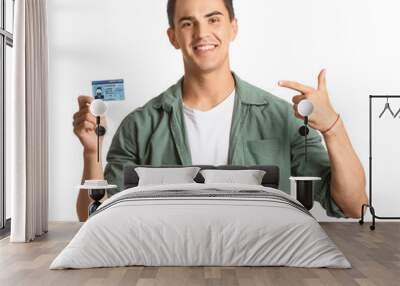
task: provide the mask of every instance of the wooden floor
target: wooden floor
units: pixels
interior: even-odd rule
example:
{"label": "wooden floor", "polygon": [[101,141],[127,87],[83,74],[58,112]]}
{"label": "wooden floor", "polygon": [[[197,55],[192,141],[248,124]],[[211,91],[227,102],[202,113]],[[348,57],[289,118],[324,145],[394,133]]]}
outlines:
{"label": "wooden floor", "polygon": [[380,285],[385,286],[400,285],[400,222],[378,222],[376,231],[370,231],[368,224],[361,226],[356,223],[322,223],[323,228],[336,243],[352,264],[353,268],[348,270],[328,269],[313,269],[278,267],[133,267],[80,270],[48,270],[49,264],[73,236],[80,227],[79,223],[50,223],[50,230],[47,235],[30,244],[10,244],[7,238],[0,241],[0,286],[35,285],[53,285],[57,286],[66,285],[70,286],[81,285],[135,285],[139,286],[158,285],[176,286],[181,285],[225,285],[229,286],[240,285],[333,285]]}

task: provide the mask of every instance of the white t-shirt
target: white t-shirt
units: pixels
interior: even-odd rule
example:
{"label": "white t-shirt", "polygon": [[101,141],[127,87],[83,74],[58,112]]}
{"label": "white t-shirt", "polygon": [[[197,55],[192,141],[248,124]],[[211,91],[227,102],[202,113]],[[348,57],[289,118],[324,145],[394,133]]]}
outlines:
{"label": "white t-shirt", "polygon": [[201,111],[190,108],[183,104],[183,109],[184,119],[188,140],[193,165],[226,165],[228,161],[229,142],[232,118],[234,107],[235,89],[225,100],[210,110],[206,111]]}

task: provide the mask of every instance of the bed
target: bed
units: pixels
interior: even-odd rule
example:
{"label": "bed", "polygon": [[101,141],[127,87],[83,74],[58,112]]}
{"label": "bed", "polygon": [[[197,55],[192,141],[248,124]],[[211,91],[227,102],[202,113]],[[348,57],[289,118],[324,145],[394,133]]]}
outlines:
{"label": "bed", "polygon": [[302,204],[287,194],[279,190],[279,169],[275,166],[251,166],[247,167],[229,166],[198,166],[202,169],[232,169],[247,170],[252,169],[265,170],[261,185],[251,185],[232,183],[205,183],[200,173],[194,179],[193,183],[148,185],[140,186],[136,166],[127,166],[124,170],[124,190],[106,200],[90,217],[75,236],[50,265],[50,269],[89,268],[98,267],[114,267],[140,265],[147,266],[270,266],[351,268],[350,263],[327,235],[316,220]]}

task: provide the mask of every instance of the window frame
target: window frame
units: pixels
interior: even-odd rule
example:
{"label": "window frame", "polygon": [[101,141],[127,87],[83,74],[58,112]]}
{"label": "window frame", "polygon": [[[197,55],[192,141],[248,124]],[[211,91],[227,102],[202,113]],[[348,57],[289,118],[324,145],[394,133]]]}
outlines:
{"label": "window frame", "polygon": [[[6,54],[7,46],[13,48],[13,34],[6,30],[6,17],[11,15],[7,15],[6,6],[6,0],[0,0],[1,10],[2,17],[0,23],[0,70],[0,118],[2,119],[0,125],[0,237],[1,237],[10,232],[10,219],[6,219],[6,200],[5,177],[5,153],[6,155],[5,144],[6,119],[5,117],[6,95]],[[14,15],[15,0],[12,0],[13,7],[12,12]],[[15,17],[12,14],[11,17]]]}

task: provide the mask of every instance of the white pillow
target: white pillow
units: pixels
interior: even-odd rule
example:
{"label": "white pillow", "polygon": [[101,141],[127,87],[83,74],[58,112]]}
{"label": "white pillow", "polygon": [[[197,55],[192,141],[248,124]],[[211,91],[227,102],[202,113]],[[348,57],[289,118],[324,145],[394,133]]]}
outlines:
{"label": "white pillow", "polygon": [[134,169],[138,175],[139,179],[138,186],[153,185],[178,184],[191,183],[195,183],[194,179],[198,173],[200,169],[199,167],[187,167],[165,168],[154,168],[138,167]]}
{"label": "white pillow", "polygon": [[264,176],[267,172],[260,170],[229,170],[208,169],[202,170],[200,172],[204,178],[206,183],[232,183],[252,185],[261,185]]}

